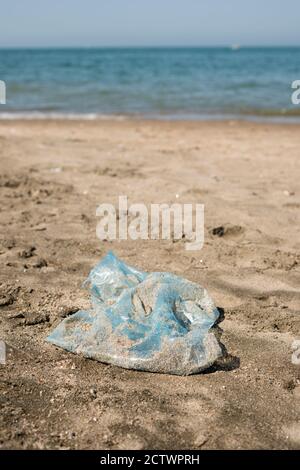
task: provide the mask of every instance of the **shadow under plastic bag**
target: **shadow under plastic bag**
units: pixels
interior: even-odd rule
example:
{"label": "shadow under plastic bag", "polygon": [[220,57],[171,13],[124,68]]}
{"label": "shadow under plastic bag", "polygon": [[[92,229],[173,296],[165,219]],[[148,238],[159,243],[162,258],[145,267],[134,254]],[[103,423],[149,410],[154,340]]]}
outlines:
{"label": "shadow under plastic bag", "polygon": [[222,357],[216,360],[214,364],[202,372],[202,374],[209,374],[220,371],[230,371],[238,369],[240,366],[240,358],[236,356],[230,354],[227,350],[225,346],[222,342],[221,339],[223,332],[222,328],[218,325],[224,321],[225,317],[225,310],[221,307],[216,307],[219,312],[219,316],[217,320],[213,329],[218,340],[222,351]]}

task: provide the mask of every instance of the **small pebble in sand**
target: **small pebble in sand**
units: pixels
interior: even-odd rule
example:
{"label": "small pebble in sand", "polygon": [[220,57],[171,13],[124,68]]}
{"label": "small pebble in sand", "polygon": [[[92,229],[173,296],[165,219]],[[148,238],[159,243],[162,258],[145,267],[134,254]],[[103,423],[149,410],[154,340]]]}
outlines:
{"label": "small pebble in sand", "polygon": [[49,171],[53,173],[59,173],[63,170],[62,169],[61,167],[53,167],[55,168],[51,168]]}
{"label": "small pebble in sand", "polygon": [[47,266],[47,262],[46,260],[42,258],[38,258],[34,264],[32,266],[35,268],[41,268]]}
{"label": "small pebble in sand", "polygon": [[97,396],[97,389],[95,387],[91,387],[89,391],[90,394],[93,399],[95,399]]}
{"label": "small pebble in sand", "polygon": [[43,231],[47,229],[47,228],[46,224],[42,223],[43,224],[40,224],[34,227],[34,230],[39,231]]}
{"label": "small pebble in sand", "polygon": [[294,196],[295,194],[293,191],[285,190],[284,189],[283,194],[286,196]]}
{"label": "small pebble in sand", "polygon": [[36,247],[34,246],[30,246],[19,252],[19,257],[22,258],[29,258],[33,256],[36,249]]}

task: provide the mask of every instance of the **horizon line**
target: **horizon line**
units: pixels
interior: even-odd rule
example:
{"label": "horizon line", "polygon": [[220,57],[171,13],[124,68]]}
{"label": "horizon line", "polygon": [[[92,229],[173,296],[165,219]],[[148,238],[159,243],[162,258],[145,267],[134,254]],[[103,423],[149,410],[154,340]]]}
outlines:
{"label": "horizon line", "polygon": [[300,48],[300,44],[275,44],[271,45],[257,44],[258,45],[231,43],[233,44],[221,45],[54,45],[32,46],[28,45],[24,46],[23,45],[7,46],[0,46],[0,50],[29,49],[35,49],[39,50],[43,49],[47,50],[52,49],[184,49],[191,48],[189,49],[222,48],[228,49],[235,48],[239,49],[262,48]]}

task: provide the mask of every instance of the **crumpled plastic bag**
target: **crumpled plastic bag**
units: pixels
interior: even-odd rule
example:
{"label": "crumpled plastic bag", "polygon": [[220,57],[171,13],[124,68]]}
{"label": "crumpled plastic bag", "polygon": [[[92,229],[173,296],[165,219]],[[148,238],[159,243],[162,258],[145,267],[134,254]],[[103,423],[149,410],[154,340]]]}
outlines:
{"label": "crumpled plastic bag", "polygon": [[92,309],[85,311],[79,311],[63,320],[48,337],[48,341],[67,350],[101,362],[113,364],[124,368],[181,375],[187,375],[199,372],[211,366],[222,354],[220,345],[211,329],[220,314],[205,289],[194,283],[172,274],[164,272],[145,273],[124,264],[110,252],[91,271],[87,280],[91,290]]}

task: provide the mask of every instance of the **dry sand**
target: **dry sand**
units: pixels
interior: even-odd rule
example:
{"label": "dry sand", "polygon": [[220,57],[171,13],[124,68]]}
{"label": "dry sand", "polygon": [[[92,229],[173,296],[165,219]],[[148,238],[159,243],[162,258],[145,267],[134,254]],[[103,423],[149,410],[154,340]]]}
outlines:
{"label": "dry sand", "polygon": [[[175,122],[95,121],[91,122],[39,121],[34,122],[2,121],[0,125],[1,176],[0,181],[1,220],[0,337],[8,344],[7,364],[1,366],[1,415],[0,444],[2,448],[94,448],[117,449],[300,448],[300,365],[292,364],[292,342],[300,336],[300,255],[299,219],[300,197],[300,127],[296,125],[273,125],[233,122],[221,123]],[[72,355],[45,342],[45,337],[63,317],[89,304],[88,293],[80,287],[90,269],[110,249],[130,264],[145,270],[164,270],[173,272],[205,286],[224,313],[222,340],[229,354],[226,362],[218,364],[206,373],[188,377],[169,376],[125,370]],[[201,251],[185,251],[184,241],[152,241],[102,242],[96,238],[96,205],[101,202],[116,202],[119,194],[126,194],[131,202],[196,202],[205,204],[205,245]],[[213,235],[212,229],[220,226],[226,228]]]}

